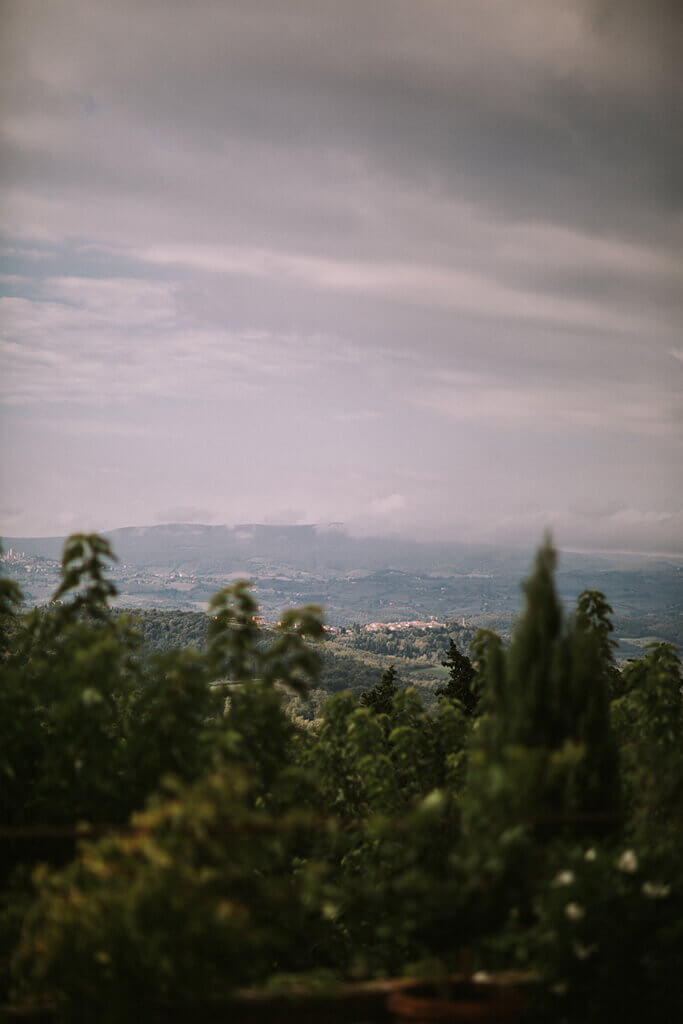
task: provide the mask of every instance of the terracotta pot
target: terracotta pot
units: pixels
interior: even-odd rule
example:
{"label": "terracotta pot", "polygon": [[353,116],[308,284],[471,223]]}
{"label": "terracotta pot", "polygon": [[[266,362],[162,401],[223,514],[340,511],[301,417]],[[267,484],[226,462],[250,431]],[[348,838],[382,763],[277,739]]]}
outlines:
{"label": "terracotta pot", "polygon": [[529,983],[531,977],[511,972],[498,975],[489,975],[486,980],[474,982],[461,975],[451,977],[441,984],[432,982],[417,984],[391,995],[387,1002],[395,1022],[411,1022],[417,1024],[439,1021],[463,1024],[484,1024],[498,1022],[509,1024],[519,1021],[525,1004],[524,985]]}
{"label": "terracotta pot", "polygon": [[30,1024],[55,1024],[58,1019],[56,1008],[53,1004],[32,1005],[28,1003],[22,1005],[0,1005],[0,1021],[15,1024],[22,1024],[26,1022]]}
{"label": "terracotta pot", "polygon": [[195,1003],[190,1006],[171,1004],[165,1007],[158,1007],[152,1018],[155,1024],[227,1024],[356,1024],[361,1021],[377,1024],[391,1024],[392,1017],[388,1007],[388,998],[405,988],[415,984],[415,979],[380,979],[374,981],[344,984],[327,993],[312,993],[304,989],[281,993],[253,990],[243,991],[220,1003]]}

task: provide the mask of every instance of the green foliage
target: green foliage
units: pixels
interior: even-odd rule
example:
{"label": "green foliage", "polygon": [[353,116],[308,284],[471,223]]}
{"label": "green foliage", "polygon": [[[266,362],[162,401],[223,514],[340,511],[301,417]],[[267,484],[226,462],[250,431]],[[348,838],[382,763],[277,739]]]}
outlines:
{"label": "green foliage", "polygon": [[395,685],[396,675],[395,669],[392,664],[383,674],[379,684],[370,691],[364,691],[359,698],[361,706],[369,708],[377,714],[390,715],[393,707],[393,699],[399,688]]}
{"label": "green foliage", "polygon": [[[277,682],[301,693],[308,679],[315,681],[319,661],[305,641],[322,633],[319,611],[309,608],[287,614],[271,643],[264,643],[251,611],[256,607],[243,584],[218,594],[206,656],[188,649],[147,656],[128,616],[114,616],[107,603],[116,591],[105,575],[105,561],[113,557],[105,541],[77,534],[67,542],[62,563],[62,578],[51,605],[13,621],[10,646],[3,664],[0,695],[0,816],[4,825],[28,829],[23,838],[2,846],[0,877],[12,878],[16,865],[46,858],[57,864],[74,856],[74,836],[67,831],[48,840],[39,834],[61,825],[123,823],[169,775],[187,783],[204,775],[234,748],[251,744],[252,760],[265,775],[267,758],[256,754],[265,734],[236,737],[232,725],[248,698],[236,698],[234,716],[222,718],[222,690],[211,685],[227,671],[252,677],[258,669],[269,692]],[[283,729],[292,727],[276,703]]]}
{"label": "green foliage", "polygon": [[430,628],[411,626],[399,629],[384,627],[377,628],[372,631],[363,631],[359,628],[346,636],[346,642],[355,649],[398,659],[406,658],[415,660],[419,659],[426,663],[439,663],[446,656],[454,633],[456,641],[466,647],[474,635],[473,629],[454,623],[449,626],[430,626]]}
{"label": "green foliage", "polygon": [[624,696],[612,704],[612,714],[622,747],[626,781],[634,827],[642,835],[675,833],[683,817],[683,710],[681,664],[676,650],[671,644],[651,644],[644,659],[628,663],[623,672]]}
{"label": "green foliage", "polygon": [[[457,705],[444,701],[435,717],[426,713],[415,691],[397,691],[388,715],[358,705],[351,693],[336,695],[325,704],[323,723],[308,751],[308,779],[315,784],[321,807],[347,824],[336,843],[336,856],[331,859],[327,891],[339,929],[345,938],[349,969],[358,974],[397,972],[410,962],[437,957],[455,964],[460,943],[473,922],[472,906],[464,907],[477,886],[480,897],[487,888],[478,869],[468,874],[457,857],[459,828],[457,798],[462,782],[462,761],[467,728],[466,718]],[[479,914],[479,927],[486,925],[486,918]]]}
{"label": "green foliage", "polygon": [[143,643],[146,650],[162,653],[182,647],[191,647],[198,650],[203,650],[205,646],[208,621],[206,615],[201,612],[163,611],[152,609],[138,609],[129,612],[132,622],[143,638]]}
{"label": "green foliage", "polygon": [[[210,1017],[211,1005],[243,985],[266,985],[282,977],[364,977],[428,967],[441,972],[457,968],[462,947],[472,948],[476,966],[525,964],[541,970],[547,1020],[629,1019],[630,1007],[651,1007],[653,1019],[674,1019],[682,925],[680,856],[683,730],[680,663],[672,646],[655,645],[616,680],[609,605],[599,592],[580,594],[574,616],[563,617],[553,586],[554,552],[546,544],[525,587],[527,606],[508,650],[494,633],[482,631],[472,641],[469,660],[451,639],[448,687],[439,702],[427,708],[414,688],[399,689],[393,668],[359,695],[346,688],[325,701],[316,689],[316,715],[302,717],[307,691],[320,683],[325,666],[321,609],[314,605],[283,613],[276,628],[264,629],[250,585],[242,581],[214,596],[208,617],[187,622],[190,647],[160,651],[163,641],[144,643],[130,616],[112,614],[106,564],[113,556],[100,538],[77,535],[66,544],[60,584],[51,605],[20,616],[17,590],[0,586],[0,622],[5,640],[0,691],[0,811],[10,840],[2,845],[1,962],[12,960],[13,998],[53,999],[65,1021],[111,1020],[176,1011]],[[348,651],[349,681],[360,690],[357,666],[377,656]],[[619,836],[622,783],[628,817]],[[205,646],[197,643],[197,621],[207,624]]]}
{"label": "green foliage", "polygon": [[64,548],[61,564],[61,580],[52,600],[56,602],[69,595],[71,601],[65,610],[68,616],[72,617],[82,610],[94,618],[105,617],[108,613],[108,601],[117,594],[116,587],[106,578],[107,562],[116,561],[109,544],[105,539],[96,535],[75,534],[68,538]]}
{"label": "green foliage", "polygon": [[537,893],[538,918],[533,943],[537,949],[537,961],[547,979],[545,1006],[548,1018],[580,1024],[608,1021],[675,1021],[683,1016],[683,992],[680,985],[683,942],[683,879],[679,851],[676,856],[665,860],[642,849],[600,845],[568,851],[557,862],[557,869]]}
{"label": "green foliage", "polygon": [[495,634],[480,634],[471,648],[477,671],[476,685],[481,689],[484,715],[473,735],[473,770],[469,796],[473,815],[481,817],[481,801],[499,808],[500,824],[559,820],[564,816],[583,820],[583,827],[605,828],[619,807],[619,780],[616,744],[610,728],[608,694],[611,649],[606,640],[609,624],[602,595],[581,595],[576,615],[565,624],[552,580],[556,556],[549,543],[539,550],[534,571],[525,586],[526,608],[514,634],[510,648],[506,652]]}
{"label": "green foliage", "polygon": [[214,677],[226,676],[230,681],[243,682],[259,679],[270,685],[280,684],[301,695],[306,693],[307,686],[320,676],[321,658],[318,652],[307,645],[306,640],[321,640],[324,635],[321,608],[311,605],[286,611],[270,637],[270,643],[264,647],[262,631],[257,622],[258,605],[250,592],[251,584],[246,581],[237,581],[234,585],[221,591],[212,598],[209,609],[210,616],[207,634],[207,662]]}
{"label": "green foliage", "polygon": [[605,674],[607,689],[611,699],[621,694],[623,686],[621,674],[614,663],[614,655],[617,645],[611,635],[614,631],[612,620],[613,610],[600,591],[587,590],[578,595],[576,606],[576,626],[591,635],[598,650],[600,664]]}
{"label": "green foliage", "polygon": [[[23,595],[19,586],[13,581],[0,576],[0,663],[7,656],[8,648],[16,623],[17,615],[23,601]],[[3,547],[0,543],[0,556],[2,556]]]}
{"label": "green foliage", "polygon": [[263,653],[261,677],[266,683],[282,685],[300,695],[306,695],[308,686],[319,678],[322,665],[322,659],[320,653],[305,641],[321,641],[325,635],[322,619],[322,610],[317,605],[308,605],[298,609],[290,609],[283,613],[273,635],[270,643]]}
{"label": "green foliage", "polygon": [[76,861],[61,872],[37,871],[38,899],[27,917],[15,963],[15,975],[21,990],[50,994],[63,1008],[65,1019],[120,1021],[134,1008],[207,1002],[225,997],[237,985],[259,980],[274,970],[294,972],[311,959],[311,949],[322,943],[330,926],[314,898],[318,883],[316,865],[311,862],[292,872],[292,858],[310,826],[304,815],[274,822],[267,814],[253,809],[247,774],[233,769],[209,775],[189,788],[173,786],[132,819],[132,833],[81,845]]}
{"label": "green foliage", "polygon": [[460,652],[455,641],[451,638],[449,642],[449,649],[447,657],[441,664],[449,670],[449,680],[446,687],[440,688],[436,691],[437,696],[444,696],[451,700],[456,700],[461,703],[467,716],[475,715],[479,699],[477,694],[473,691],[472,686],[475,676],[475,670],[469,658]]}
{"label": "green foliage", "polygon": [[31,612],[17,624],[12,648],[3,668],[3,683],[0,693],[0,773],[4,781],[1,798],[3,819],[9,823],[37,821],[70,821],[106,815],[117,821],[132,808],[121,806],[119,778],[123,765],[128,704],[139,681],[139,667],[135,659],[137,639],[126,619],[115,619],[107,612],[105,596],[109,591],[100,578],[99,550],[84,560],[81,555],[89,545],[80,542],[65,552],[62,583],[57,593],[63,597],[71,591],[71,600]]}
{"label": "green foliage", "polygon": [[341,652],[336,648],[332,650],[333,645],[328,642],[323,649],[323,666],[321,676],[321,685],[329,693],[337,693],[347,689],[351,689],[357,692],[373,688],[381,681],[382,669],[373,663],[369,663],[360,658],[354,657]]}
{"label": "green foliage", "polygon": [[207,658],[215,676],[226,675],[230,680],[241,681],[255,678],[257,673],[259,628],[256,622],[258,606],[250,591],[250,582],[241,580],[219,592],[212,598],[209,608],[209,623],[207,631]]}

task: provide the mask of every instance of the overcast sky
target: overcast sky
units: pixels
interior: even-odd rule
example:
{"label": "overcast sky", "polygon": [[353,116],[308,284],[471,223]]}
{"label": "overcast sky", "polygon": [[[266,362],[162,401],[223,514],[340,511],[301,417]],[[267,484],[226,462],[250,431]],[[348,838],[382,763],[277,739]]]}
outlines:
{"label": "overcast sky", "polygon": [[356,531],[504,542],[536,541],[548,524],[562,546],[681,550],[681,375],[683,371],[683,13],[677,0],[221,0],[1,0],[0,108],[1,170],[0,533],[19,536],[174,521],[217,523],[343,521]]}

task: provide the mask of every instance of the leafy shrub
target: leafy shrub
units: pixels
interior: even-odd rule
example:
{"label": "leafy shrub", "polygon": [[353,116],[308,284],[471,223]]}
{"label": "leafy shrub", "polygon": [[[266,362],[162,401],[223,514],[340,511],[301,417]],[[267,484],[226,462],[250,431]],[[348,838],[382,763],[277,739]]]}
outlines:
{"label": "leafy shrub", "polygon": [[247,775],[234,768],[211,774],[188,787],[168,785],[166,794],[152,800],[147,810],[133,815],[131,833],[82,844],[74,862],[60,872],[37,871],[38,899],[27,916],[14,967],[22,989],[55,998],[69,1021],[78,1013],[83,1020],[122,1020],[129,1008],[174,1003],[221,1000],[237,986],[260,980],[274,971],[294,971],[311,961],[311,948],[320,943],[330,925],[308,892],[315,892],[317,869],[312,861],[293,873],[291,857],[308,825],[305,816],[274,820],[265,812],[254,810]]}
{"label": "leafy shrub", "polygon": [[655,833],[675,846],[683,814],[683,710],[681,664],[675,648],[671,644],[656,643],[649,645],[644,659],[628,663],[622,674],[624,694],[612,705],[612,715],[622,746],[626,782],[634,828],[637,834],[651,842]]}
{"label": "leafy shrub", "polygon": [[683,1012],[680,973],[683,962],[683,877],[679,857],[665,859],[640,850],[618,846],[596,845],[567,852],[553,876],[538,892],[538,961],[548,982],[546,1008],[552,1018],[575,1022],[651,1020],[668,1021],[680,1019]]}

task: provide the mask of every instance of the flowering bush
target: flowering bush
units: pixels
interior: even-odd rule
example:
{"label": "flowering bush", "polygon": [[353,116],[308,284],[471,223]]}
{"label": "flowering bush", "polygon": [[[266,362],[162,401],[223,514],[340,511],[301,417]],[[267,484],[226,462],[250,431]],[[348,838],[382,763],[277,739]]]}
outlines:
{"label": "flowering bush", "polygon": [[651,856],[646,851],[608,846],[592,846],[567,855],[562,866],[538,892],[536,907],[539,919],[536,936],[539,959],[547,983],[548,1011],[551,1019],[576,1022],[649,1020],[666,1022],[682,1018],[683,1008],[680,974],[683,963],[683,874],[680,863]]}

